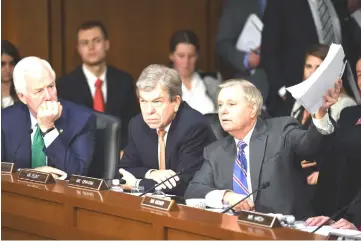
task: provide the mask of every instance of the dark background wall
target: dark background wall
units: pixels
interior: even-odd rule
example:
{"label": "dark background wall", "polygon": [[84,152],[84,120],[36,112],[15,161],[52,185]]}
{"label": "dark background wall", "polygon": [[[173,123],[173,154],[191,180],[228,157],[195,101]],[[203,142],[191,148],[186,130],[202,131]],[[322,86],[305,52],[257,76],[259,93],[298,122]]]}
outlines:
{"label": "dark background wall", "polygon": [[141,70],[151,63],[167,64],[169,52],[168,42],[171,34],[177,30],[186,28],[194,31],[200,39],[201,50],[198,68],[204,71],[218,71],[218,62],[214,53],[214,43],[217,30],[218,21],[221,11],[221,0],[1,0],[1,29],[2,39],[7,39],[15,44],[19,49],[22,56],[36,55],[50,61],[58,76],[70,71],[80,63],[78,56],[75,49],[76,31],[79,25],[86,20],[95,19],[101,20],[107,27],[111,44],[111,50],[108,56],[108,62],[132,74],[135,79],[139,76]]}

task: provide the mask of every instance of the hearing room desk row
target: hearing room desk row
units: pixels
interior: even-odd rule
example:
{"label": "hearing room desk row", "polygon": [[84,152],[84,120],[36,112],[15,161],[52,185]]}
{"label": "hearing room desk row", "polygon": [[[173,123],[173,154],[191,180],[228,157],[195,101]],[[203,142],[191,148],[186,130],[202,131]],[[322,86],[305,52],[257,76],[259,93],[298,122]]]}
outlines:
{"label": "hearing room desk row", "polygon": [[235,216],[225,215],[179,205],[179,211],[164,212],[141,207],[141,197],[109,191],[102,191],[96,192],[68,187],[66,181],[59,181],[55,184],[44,185],[16,180],[16,174],[12,175],[2,175],[1,186],[1,210],[2,218],[1,223],[2,227],[1,238],[6,239],[97,239],[173,239],[181,240],[186,239],[289,239],[301,239],[305,240],[318,239],[324,239],[325,237],[286,228],[267,229],[249,225],[238,224]]}

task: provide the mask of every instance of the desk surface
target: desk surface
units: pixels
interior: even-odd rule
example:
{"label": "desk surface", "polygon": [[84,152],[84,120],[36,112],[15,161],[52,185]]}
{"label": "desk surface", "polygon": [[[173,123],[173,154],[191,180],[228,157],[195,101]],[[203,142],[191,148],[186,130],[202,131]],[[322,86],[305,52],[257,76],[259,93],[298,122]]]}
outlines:
{"label": "desk surface", "polygon": [[44,185],[16,180],[16,174],[11,175],[2,175],[2,198],[2,239],[9,239],[131,239],[258,239],[302,239],[306,240],[317,239],[324,239],[325,237],[286,228],[279,228],[269,229],[237,223],[237,217],[197,209],[179,205],[178,211],[165,212],[144,208],[140,205],[142,198],[137,196],[109,191],[92,191],[68,187],[66,181],[59,181],[55,184]]}

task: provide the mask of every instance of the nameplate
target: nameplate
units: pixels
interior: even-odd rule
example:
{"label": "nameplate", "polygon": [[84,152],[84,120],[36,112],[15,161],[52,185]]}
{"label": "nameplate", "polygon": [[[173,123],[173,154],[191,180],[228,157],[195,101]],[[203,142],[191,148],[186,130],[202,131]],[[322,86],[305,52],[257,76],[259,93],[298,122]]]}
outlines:
{"label": "nameplate", "polygon": [[177,206],[174,200],[166,200],[161,198],[157,198],[149,196],[145,196],[142,201],[141,206],[149,208],[153,208],[158,210],[167,211],[174,211],[178,210]]}
{"label": "nameplate", "polygon": [[238,215],[238,221],[239,223],[243,223],[250,224],[262,227],[270,228],[281,227],[281,225],[277,217],[257,212],[247,211],[240,211]]}
{"label": "nameplate", "polygon": [[51,184],[55,183],[55,181],[52,175],[49,173],[42,172],[33,170],[34,169],[20,169],[20,171],[18,173],[17,179],[24,181],[28,181],[43,184]]}
{"label": "nameplate", "polygon": [[327,240],[361,240],[361,234],[356,236],[340,234],[338,233],[334,233],[330,232],[326,239]]}
{"label": "nameplate", "polygon": [[77,175],[72,175],[69,180],[68,186],[71,187],[75,187],[85,189],[100,191],[101,190],[108,190],[109,188],[105,181],[101,179],[94,178]]}
{"label": "nameplate", "polygon": [[73,189],[76,191],[76,195],[80,197],[93,200],[97,200],[103,202],[103,198],[102,194],[97,191],[81,189]]}
{"label": "nameplate", "polygon": [[5,162],[1,162],[1,173],[4,174],[10,174],[14,172],[15,172],[14,163]]}

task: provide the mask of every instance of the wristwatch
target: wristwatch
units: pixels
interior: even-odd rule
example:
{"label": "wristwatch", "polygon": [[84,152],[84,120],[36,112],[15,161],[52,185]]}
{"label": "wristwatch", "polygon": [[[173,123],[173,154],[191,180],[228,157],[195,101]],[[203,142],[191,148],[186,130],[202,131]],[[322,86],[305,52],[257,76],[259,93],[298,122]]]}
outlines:
{"label": "wristwatch", "polygon": [[41,133],[43,137],[50,132],[55,129],[55,126],[50,128],[44,132],[41,131]]}

